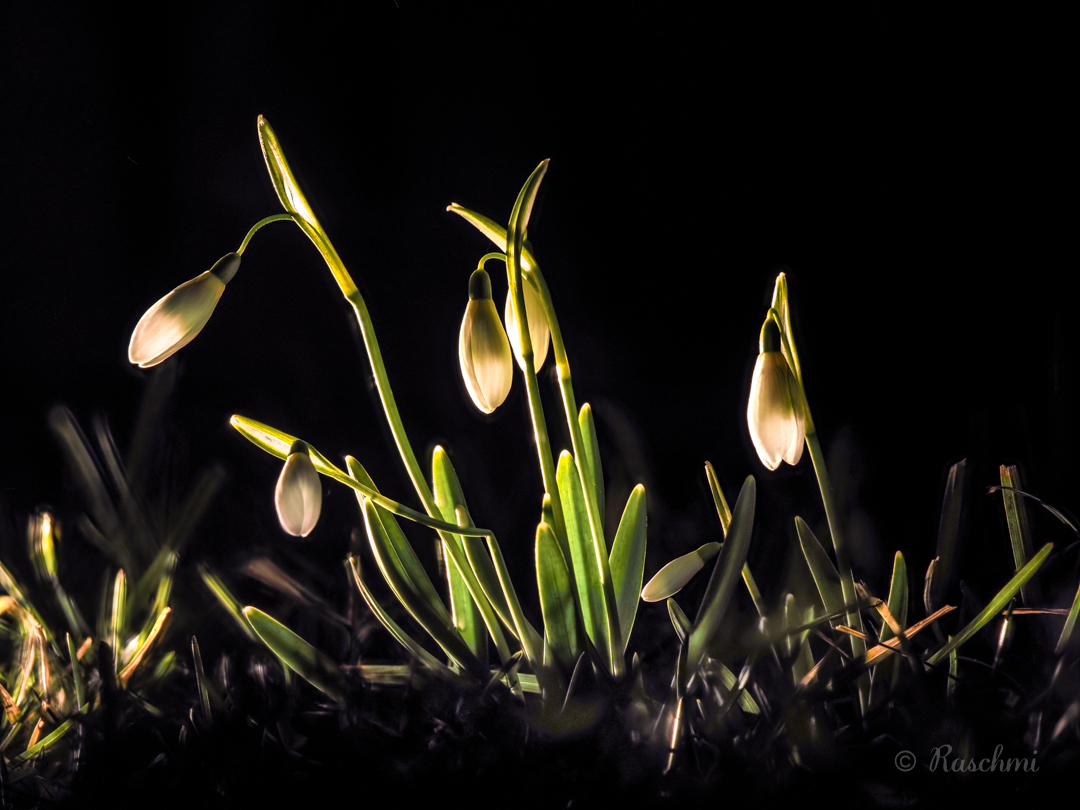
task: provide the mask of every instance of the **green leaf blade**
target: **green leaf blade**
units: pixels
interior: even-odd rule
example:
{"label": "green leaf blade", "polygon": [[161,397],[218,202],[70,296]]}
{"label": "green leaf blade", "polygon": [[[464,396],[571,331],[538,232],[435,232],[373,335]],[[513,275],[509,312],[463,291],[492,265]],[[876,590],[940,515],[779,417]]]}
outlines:
{"label": "green leaf blade", "polygon": [[609,562],[615,594],[622,640],[621,649],[626,650],[639,608],[647,541],[647,516],[645,487],[639,483],[632,491],[625,506],[613,544]]}
{"label": "green leaf blade", "polygon": [[243,614],[261,640],[288,668],[339,703],[344,704],[342,672],[334,662],[298,635],[272,617],[255,607],[248,606],[243,609]]}
{"label": "green leaf blade", "polygon": [[716,563],[694,627],[688,640],[688,671],[696,670],[718,629],[733,595],[749,550],[753,527],[756,502],[756,482],[753,476],[747,476],[737,500],[727,538]]}

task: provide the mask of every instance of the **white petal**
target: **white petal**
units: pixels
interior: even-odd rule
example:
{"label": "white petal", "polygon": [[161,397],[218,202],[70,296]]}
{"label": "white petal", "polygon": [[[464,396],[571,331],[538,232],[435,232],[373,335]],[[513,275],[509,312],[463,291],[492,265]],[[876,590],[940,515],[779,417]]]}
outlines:
{"label": "white petal", "polygon": [[179,286],[157,302],[142,316],[133,333],[129,345],[129,361],[143,368],[151,367],[163,361],[188,344],[202,329],[209,319],[225,287],[224,283],[209,270]]}
{"label": "white petal", "polygon": [[777,470],[782,460],[793,459],[790,463],[796,463],[801,456],[804,431],[804,420],[801,406],[796,408],[793,401],[798,401],[794,387],[796,383],[784,358],[779,352],[766,352],[759,355],[754,370],[747,412],[748,424],[752,441],[763,464],[770,470]]}
{"label": "white petal", "polygon": [[307,452],[294,452],[288,456],[277,483],[275,491],[275,505],[281,526],[289,535],[305,537],[314,529],[321,511],[322,492],[319,477]]}
{"label": "white petal", "polygon": [[493,303],[490,299],[469,300],[462,322],[459,338],[459,359],[463,380],[475,405],[484,413],[491,413],[506,399],[512,383],[513,369],[510,345]]}
{"label": "white petal", "polygon": [[[534,355],[533,366],[538,373],[547,357],[550,339],[550,328],[539,296],[528,282],[523,282],[523,289],[528,327]],[[524,362],[521,357],[520,346],[516,324],[513,312],[513,298],[508,290],[504,313],[504,322],[516,362],[520,368],[524,369]]]}

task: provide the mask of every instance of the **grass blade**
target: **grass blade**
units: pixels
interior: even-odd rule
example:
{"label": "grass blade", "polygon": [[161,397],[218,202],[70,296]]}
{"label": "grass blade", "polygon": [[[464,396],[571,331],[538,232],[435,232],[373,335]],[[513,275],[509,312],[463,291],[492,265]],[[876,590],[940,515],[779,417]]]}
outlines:
{"label": "grass blade", "polygon": [[1034,576],[1053,549],[1053,543],[1048,543],[1019,571],[1006,584],[983,610],[964,628],[927,660],[928,667],[932,667],[948,656],[950,652],[965,643],[1004,609],[1024,584]]}
{"label": "grass blade", "polygon": [[221,579],[200,562],[199,569],[200,575],[204,582],[248,638],[255,641],[257,636],[242,612],[242,606]]}
{"label": "grass blade", "polygon": [[718,629],[732,597],[748,553],[753,527],[756,502],[756,482],[753,476],[747,476],[737,500],[726,541],[716,563],[694,627],[688,640],[688,671],[696,669]]}
{"label": "grass blade", "polygon": [[798,515],[795,519],[797,533],[804,556],[826,612],[831,615],[842,611],[845,604],[839,574],[828,555],[809,527]]}
{"label": "grass blade", "polygon": [[[731,519],[731,512],[724,495],[712,464],[706,460],[705,465],[706,475],[711,495],[719,517],[724,535],[726,538]],[[748,564],[744,564],[742,574],[744,582],[759,615],[765,618],[766,612],[762,597]]]}
{"label": "grass blade", "polygon": [[107,637],[110,645],[114,652],[114,665],[119,669],[123,650],[122,648],[126,631],[127,607],[127,580],[123,569],[119,569],[115,578],[112,592],[109,624]]}
{"label": "grass blade", "polygon": [[67,634],[66,639],[68,651],[72,669],[72,677],[75,691],[77,708],[80,712],[84,711],[86,704],[85,684],[76,648],[70,634]]}
{"label": "grass blade", "polygon": [[287,667],[339,703],[344,704],[342,673],[335,663],[295,633],[267,614],[251,605],[243,608],[243,613],[259,637],[266,645]]}
{"label": "grass blade", "polygon": [[[1032,540],[1026,505],[1018,496],[1017,491],[1022,489],[1019,471],[1014,465],[1001,465],[999,469],[1001,488],[1015,567],[1018,572],[1032,555]],[[1026,605],[1040,604],[1042,597],[1038,581],[1027,583],[1021,590],[1022,602]]]}
{"label": "grass blade", "polygon": [[639,605],[643,576],[647,536],[647,517],[645,488],[640,483],[632,491],[623,512],[613,544],[609,562],[615,594],[622,640],[621,649],[625,652],[635,621]]}
{"label": "grass blade", "polygon": [[929,590],[930,601],[927,607],[928,612],[943,604],[951,587],[955,569],[954,561],[959,535],[966,464],[966,459],[952,465],[948,474],[939,524],[936,555],[937,561],[934,566],[932,584]]}
{"label": "grass blade", "polygon": [[140,640],[128,663],[118,675],[121,685],[126,684],[130,679],[161,632],[166,621],[172,611],[167,605],[160,612],[145,638]]}
{"label": "grass blade", "polygon": [[193,635],[191,639],[191,647],[197,684],[197,688],[200,698],[200,702],[204,723],[209,727],[212,717],[208,688],[205,670],[197,638]]}
{"label": "grass blade", "polygon": [[1079,587],[1069,610],[1065,624],[1063,628],[1062,633],[1055,648],[1055,653],[1060,655],[1066,650],[1068,646],[1076,625],[1078,616],[1080,616],[1080,589]]}
{"label": "grass blade", "polygon": [[562,551],[551,527],[545,523],[537,525],[535,545],[537,579],[544,624],[545,641],[563,666],[568,666],[577,660],[584,648],[577,634],[578,622],[568,569]]}

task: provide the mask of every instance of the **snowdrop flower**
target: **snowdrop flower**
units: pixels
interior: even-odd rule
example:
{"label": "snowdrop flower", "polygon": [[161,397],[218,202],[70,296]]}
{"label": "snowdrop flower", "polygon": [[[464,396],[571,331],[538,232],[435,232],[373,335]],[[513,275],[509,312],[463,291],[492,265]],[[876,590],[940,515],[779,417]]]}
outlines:
{"label": "snowdrop flower", "polygon": [[314,528],[320,515],[322,495],[320,478],[311,460],[307,444],[301,441],[294,441],[275,488],[275,504],[280,524],[287,533],[293,536],[306,537]]}
{"label": "snowdrop flower", "polygon": [[[534,356],[533,366],[535,372],[539,372],[547,356],[550,337],[550,330],[540,297],[523,277],[522,283],[527,322]],[[518,366],[524,370],[524,362],[521,356],[520,342],[518,338],[518,331],[514,315],[512,293],[508,291],[504,312],[504,320],[507,334]]]}
{"label": "snowdrop flower", "polygon": [[761,461],[770,470],[778,469],[782,460],[794,466],[801,458],[805,437],[805,410],[799,384],[782,353],[778,349],[778,335],[773,325],[769,324],[763,335],[762,348],[754,368],[747,413],[750,436]]}
{"label": "snowdrop flower", "polygon": [[209,270],[179,286],[155,303],[140,319],[132,335],[129,345],[129,361],[143,368],[149,368],[163,362],[194,339],[207,323],[226,285],[239,267],[240,255],[231,252],[221,259]]}
{"label": "snowdrop flower", "polygon": [[505,399],[511,387],[513,372],[510,344],[491,297],[490,278],[484,269],[476,269],[469,280],[469,301],[461,326],[459,338],[459,359],[463,380],[476,407],[486,414],[492,413]]}

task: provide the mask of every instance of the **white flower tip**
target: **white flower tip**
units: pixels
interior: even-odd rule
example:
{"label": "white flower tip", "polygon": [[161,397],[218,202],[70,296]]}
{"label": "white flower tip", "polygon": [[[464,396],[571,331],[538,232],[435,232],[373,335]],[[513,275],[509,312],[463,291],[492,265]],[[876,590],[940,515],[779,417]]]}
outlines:
{"label": "white flower tip", "polygon": [[492,300],[488,299],[470,299],[463,318],[459,338],[459,360],[462,376],[470,397],[478,409],[489,415],[505,401],[511,386],[513,374],[513,364],[509,342]]}
{"label": "white flower tip", "polygon": [[290,452],[278,480],[275,491],[275,505],[280,524],[285,531],[292,536],[305,537],[314,529],[321,511],[322,491],[319,476],[306,449]]}
{"label": "white flower tip", "polygon": [[179,286],[155,303],[140,319],[131,337],[128,354],[130,362],[142,368],[149,368],[166,360],[194,339],[207,323],[225,287],[221,279],[209,270]]}
{"label": "white flower tip", "polygon": [[748,425],[752,441],[762,463],[768,470],[776,470],[783,460],[794,466],[800,460],[805,439],[805,414],[797,382],[781,352],[770,351],[759,354],[754,370],[747,410]]}

